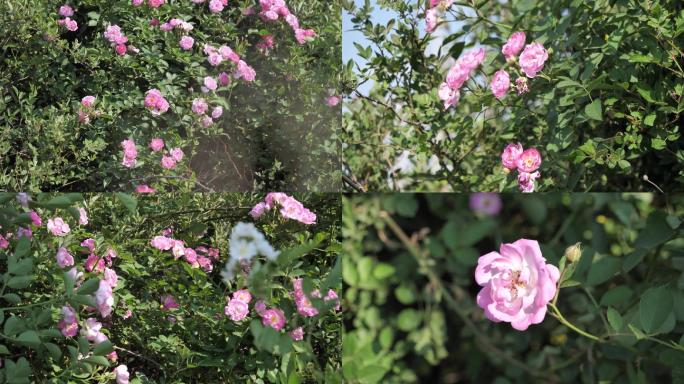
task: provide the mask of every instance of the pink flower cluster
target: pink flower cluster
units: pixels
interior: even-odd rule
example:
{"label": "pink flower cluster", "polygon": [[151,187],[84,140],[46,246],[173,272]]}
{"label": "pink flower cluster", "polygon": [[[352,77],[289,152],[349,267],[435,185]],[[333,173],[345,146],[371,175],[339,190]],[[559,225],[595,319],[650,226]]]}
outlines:
{"label": "pink flower cluster", "polygon": [[[205,114],[209,110],[209,106],[205,99],[201,98],[195,98],[192,103],[191,111],[199,116],[202,126],[207,127],[213,124],[215,119],[217,119],[221,117],[223,113],[223,108],[219,106],[214,107],[212,111],[210,116]],[[205,83],[206,85],[206,78]]]}
{"label": "pink flower cluster", "polygon": [[61,217],[57,217],[53,219],[48,219],[47,226],[48,231],[52,233],[55,236],[61,237],[66,236],[70,231],[70,227]]}
{"label": "pink flower cluster", "polygon": [[[85,262],[84,267],[86,271],[99,273],[106,272],[107,268],[104,266],[111,267],[113,263],[113,259],[117,258],[117,254],[112,248],[108,248],[103,257],[96,255],[95,250],[95,239],[89,238],[81,242],[82,253],[89,254]],[[110,281],[112,286],[116,286],[116,278],[106,280]]]}
{"label": "pink flower cluster", "polygon": [[279,213],[286,219],[292,219],[308,225],[316,223],[316,214],[303,206],[303,204],[287,194],[279,192],[272,192],[267,195],[264,201],[257,203],[250,212],[251,216],[256,219],[272,209],[278,206],[280,207]]}
{"label": "pink flower cluster", "polygon": [[193,25],[181,19],[176,18],[172,18],[167,22],[164,23],[159,26],[160,30],[165,31],[170,31],[174,29],[179,29],[185,32],[189,32],[194,29]]}
{"label": "pink flower cluster", "polygon": [[491,252],[480,257],[475,273],[476,282],[483,287],[477,295],[477,303],[484,311],[487,318],[495,322],[510,322],[513,328],[517,330],[525,330],[532,324],[538,324],[542,322],[547,310],[547,304],[552,300],[556,293],[556,285],[560,276],[558,268],[551,264],[547,264],[537,241],[524,239],[520,239],[513,243],[500,245],[500,253]]}
{"label": "pink flower cluster", "polygon": [[75,310],[69,305],[62,307],[61,311],[62,319],[58,322],[58,326],[62,334],[66,337],[72,337],[76,335],[79,328]]}
{"label": "pink flower cluster", "polygon": [[164,97],[158,89],[150,89],[146,94],[144,101],[144,106],[150,110],[153,115],[159,115],[166,112],[169,108],[169,103]]}
{"label": "pink flower cluster", "polygon": [[260,41],[256,43],[256,47],[268,55],[268,51],[272,49],[275,45],[275,40],[274,36],[269,34],[270,35],[265,35],[261,37]]}
{"label": "pink flower cluster", "polygon": [[118,55],[125,55],[127,51],[126,43],[128,42],[128,38],[122,33],[121,28],[117,25],[111,25],[106,28],[104,33],[104,37],[114,46],[115,50]]}
{"label": "pink flower cluster", "polygon": [[479,66],[483,61],[485,57],[485,52],[484,48],[478,48],[470,51],[462,55],[450,69],[446,77],[446,81],[441,84],[438,93],[440,99],[444,101],[445,109],[453,105],[457,105],[460,98],[459,91],[461,87],[470,76],[473,70]]}
{"label": "pink flower cluster", "polygon": [[444,12],[452,5],[454,0],[430,0],[429,4],[429,8],[426,12],[426,32],[431,33],[435,30],[439,20],[439,14]]}
{"label": "pink flower cluster", "polygon": [[[302,278],[298,278],[293,280],[294,291],[292,293],[299,314],[305,317],[315,317],[319,312],[312,304],[309,298],[302,288]],[[340,306],[337,293],[334,290],[330,289],[323,299],[325,302],[333,300],[336,300],[335,310],[339,310]],[[318,289],[314,289],[310,294],[311,297],[317,298],[321,298],[321,294]]]}
{"label": "pink flower cluster", "polygon": [[232,321],[240,321],[246,317],[249,313],[249,309],[248,305],[252,298],[252,297],[248,290],[243,289],[237,291],[233,293],[232,298],[227,298],[227,304],[224,309],[225,315],[230,317]]}
{"label": "pink flower cluster", "polygon": [[[525,41],[526,37],[524,32],[515,32],[509,38],[502,48],[502,52],[508,62],[514,62],[518,54],[522,49],[523,51],[519,59],[519,66],[528,78],[532,78],[536,77],[537,73],[543,69],[545,63],[548,58],[548,53],[541,44],[535,42],[525,46]],[[495,73],[490,84],[491,91],[498,100],[502,99],[508,91],[511,85],[510,77],[507,71],[501,69]],[[529,91],[527,78],[521,76],[516,79],[516,88],[518,96]]]}
{"label": "pink flower cluster", "polygon": [[295,39],[299,44],[303,44],[314,39],[317,35],[313,29],[301,29],[298,18],[293,14],[291,13],[284,0],[260,0],[261,11],[260,11],[259,16],[266,22],[272,22],[276,21],[282,16],[295,33]]}
{"label": "pink flower cluster", "polygon": [[59,15],[65,17],[62,19],[60,19],[56,22],[60,25],[63,25],[67,30],[71,31],[75,31],[78,29],[78,25],[76,21],[70,18],[74,13],[73,9],[71,6],[64,4],[59,9]]}
{"label": "pink flower cluster", "polygon": [[527,193],[533,192],[535,188],[535,180],[540,177],[540,173],[536,170],[540,167],[542,160],[540,153],[536,148],[530,148],[523,151],[523,146],[519,143],[509,143],[501,155],[502,165],[508,170],[518,170],[518,180],[519,186],[522,192]]}
{"label": "pink flower cluster", "polygon": [[211,247],[199,246],[194,249],[185,246],[185,242],[181,240],[177,240],[163,235],[159,236],[155,236],[150,242],[151,246],[159,250],[164,251],[171,250],[175,259],[183,258],[186,262],[190,264],[192,268],[201,268],[207,273],[213,272],[213,266],[212,261],[219,261],[219,250]]}
{"label": "pink flower cluster", "polygon": [[[209,44],[205,44],[203,50],[208,58],[208,62],[213,66],[217,66],[224,61],[230,61],[236,64],[236,69],[233,74],[233,77],[238,78],[243,78],[249,82],[254,81],[256,77],[256,71],[244,61],[239,58],[241,57],[229,47],[225,45],[220,46],[218,49]],[[219,75],[219,80],[223,82],[220,76]]]}
{"label": "pink flower cluster", "polygon": [[[148,3],[149,7],[154,8],[158,8],[165,4],[166,0],[148,0]],[[144,2],[144,0],[131,0],[131,5],[137,7],[137,6],[141,6]]]}
{"label": "pink flower cluster", "polygon": [[124,156],[123,155],[122,165],[128,168],[132,168],[135,167],[138,153],[135,143],[132,139],[126,139],[121,142],[122,147]]}
{"label": "pink flower cluster", "polygon": [[88,95],[83,97],[81,101],[81,107],[78,112],[78,119],[79,123],[88,124],[90,123],[90,119],[93,115],[96,117],[100,115],[100,112],[93,109],[96,100],[96,96]]}

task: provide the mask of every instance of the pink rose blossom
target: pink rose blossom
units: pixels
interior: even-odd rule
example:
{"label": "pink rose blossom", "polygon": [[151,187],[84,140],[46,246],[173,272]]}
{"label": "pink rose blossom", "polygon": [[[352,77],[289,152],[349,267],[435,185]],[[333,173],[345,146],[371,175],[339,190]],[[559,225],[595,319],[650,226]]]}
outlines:
{"label": "pink rose blossom", "polygon": [[217,88],[217,83],[215,79],[212,77],[208,76],[204,78],[204,86],[209,89],[212,90],[216,90]]}
{"label": "pink rose blossom", "polygon": [[529,148],[521,153],[517,160],[517,167],[520,172],[525,172],[529,173],[533,172],[538,169],[541,164],[542,159],[540,154],[538,150],[534,148]]}
{"label": "pink rose blossom", "polygon": [[336,96],[333,95],[326,98],[326,104],[331,107],[337,106],[340,103],[341,99],[340,97]]}
{"label": "pink rose blossom", "polygon": [[191,109],[195,114],[199,115],[203,115],[208,109],[208,105],[206,101],[202,98],[195,98],[192,103],[192,105]]}
{"label": "pink rose blossom", "polygon": [[294,15],[292,14],[285,16],[285,19],[288,25],[290,25],[291,28],[295,30],[300,29],[300,26],[298,18]]}
{"label": "pink rose blossom", "polygon": [[167,111],[169,107],[168,101],[166,100],[158,89],[150,89],[146,94],[144,102],[145,107],[151,111],[153,115],[159,115]]}
{"label": "pink rose blossom", "polygon": [[145,184],[141,184],[137,186],[136,187],[135,192],[138,193],[144,194],[145,193],[154,193],[157,191],[156,190]]}
{"label": "pink rose blossom", "polygon": [[202,126],[204,127],[208,127],[212,125],[214,121],[213,120],[210,116],[204,116],[200,121]]}
{"label": "pink rose blossom", "polygon": [[211,114],[211,117],[215,119],[217,119],[221,117],[223,113],[223,108],[220,106],[218,106],[214,108]]}
{"label": "pink rose blossom", "polygon": [[487,318],[495,322],[510,322],[513,328],[519,330],[525,330],[532,324],[538,324],[542,322],[547,310],[547,304],[554,298],[556,291],[556,285],[560,274],[558,268],[550,264],[546,264],[546,260],[542,255],[538,242],[534,240],[521,239],[511,244],[501,244],[500,253],[491,252],[479,258],[475,274],[476,282],[483,287],[477,296],[477,305],[483,309]]}
{"label": "pink rose blossom", "polygon": [[428,33],[432,33],[435,29],[437,25],[438,21],[438,10],[434,8],[427,10],[425,19],[426,21],[426,32]]}
{"label": "pink rose blossom", "polygon": [[170,152],[171,157],[177,162],[179,162],[183,159],[184,155],[184,154],[181,148],[172,148]]}
{"label": "pink rose blossom", "polygon": [[204,272],[208,273],[212,272],[213,268],[212,262],[210,258],[202,256],[201,256],[197,258],[197,262],[201,268]]}
{"label": "pink rose blossom", "polygon": [[120,142],[124,152],[124,156],[122,161],[122,165],[129,168],[133,168],[136,164],[136,160],[138,153],[134,141],[130,139],[127,139]]}
{"label": "pink rose blossom", "polygon": [[282,310],[278,309],[268,309],[263,311],[261,315],[262,317],[262,321],[263,325],[272,327],[276,330],[280,330],[284,327],[286,322],[284,314]]}
{"label": "pink rose blossom", "polygon": [[507,60],[511,60],[515,58],[522,49],[525,44],[526,37],[524,32],[514,32],[508,39],[506,43],[502,46],[502,52]]}
{"label": "pink rose blossom", "polygon": [[523,172],[519,172],[518,177],[518,181],[521,192],[526,193],[530,193],[534,192],[536,185],[535,181],[540,177],[539,171],[531,173]]}
{"label": "pink rose blossom", "polygon": [[0,234],[0,249],[7,249],[9,246],[9,242],[4,236]]}
{"label": "pink rose blossom", "polygon": [[296,40],[300,45],[312,40],[317,36],[314,30],[312,29],[295,29],[295,38]]}
{"label": "pink rose blossom", "polygon": [[62,16],[66,17],[70,17],[74,15],[74,12],[72,7],[68,5],[61,5],[59,9],[59,14]]}
{"label": "pink rose blossom", "polygon": [[439,98],[444,102],[444,108],[447,109],[451,106],[454,106],[458,104],[460,97],[460,93],[457,89],[452,89],[446,82],[441,84],[438,93]]}
{"label": "pink rose blossom", "polygon": [[220,0],[211,0],[209,4],[209,8],[210,12],[214,13],[218,13],[222,11],[224,7],[224,5],[222,1]]}
{"label": "pink rose blossom", "polygon": [[164,236],[155,236],[151,241],[151,245],[155,248],[161,250],[170,250],[174,245],[174,240]]}
{"label": "pink rose blossom", "polygon": [[143,4],[143,0],[131,0],[131,5],[137,7],[137,6],[141,6]]}
{"label": "pink rose blossom", "polygon": [[255,303],[254,308],[257,313],[262,316],[263,316],[263,312],[267,311],[266,310],[266,306],[263,300],[257,300]]}
{"label": "pink rose blossom", "polygon": [[103,258],[101,258],[94,254],[90,254],[86,260],[84,266],[85,270],[89,272],[95,271],[96,272],[103,272],[105,267],[105,262]]}
{"label": "pink rose blossom", "polygon": [[263,51],[267,51],[273,48],[275,44],[275,39],[273,35],[266,35],[262,36],[260,41],[256,43],[257,48],[258,48]]}
{"label": "pink rose blossom", "polygon": [[162,306],[164,310],[170,310],[179,308],[179,306],[172,295],[163,295],[161,299]]}
{"label": "pink rose blossom", "polygon": [[148,5],[152,8],[157,8],[163,5],[163,3],[164,5],[166,0],[148,0]]}
{"label": "pink rose blossom", "polygon": [[231,320],[235,321],[239,321],[243,319],[247,316],[249,311],[247,303],[241,300],[231,299],[225,307],[224,310],[225,314],[230,317]]}
{"label": "pink rose blossom", "polygon": [[194,43],[194,39],[192,37],[188,36],[183,36],[180,40],[179,45],[180,43],[180,47],[184,50],[188,50],[192,49]]}
{"label": "pink rose blossom", "polygon": [[219,84],[222,86],[227,86],[229,83],[230,85],[230,79],[229,75],[225,72],[221,72],[218,76]]}
{"label": "pink rose blossom", "polygon": [[[126,365],[118,365],[114,370],[116,381],[117,384],[129,384],[129,374],[128,369]],[[150,0],[151,4],[153,0]],[[161,0],[161,1],[163,5],[163,0]]]}
{"label": "pink rose blossom", "polygon": [[104,280],[113,288],[117,287],[118,281],[118,276],[115,271],[109,268],[105,268],[104,271]]}
{"label": "pink rose blossom", "polygon": [[470,195],[469,202],[470,209],[474,212],[479,215],[488,216],[494,216],[498,215],[502,208],[502,202],[499,193],[492,193],[482,192],[480,193],[474,193]]}
{"label": "pink rose blossom", "polygon": [[62,334],[66,337],[72,337],[76,335],[78,331],[78,324],[75,311],[71,306],[67,305],[62,307],[61,311],[62,319],[59,321],[58,326]]}
{"label": "pink rose blossom", "polygon": [[173,240],[174,244],[172,248],[172,253],[175,259],[179,259],[181,257],[185,255],[185,251],[186,249],[183,241],[175,240]]}
{"label": "pink rose blossom", "polygon": [[89,95],[82,98],[81,103],[84,107],[88,107],[87,108],[92,106],[96,99],[94,96]]}
{"label": "pink rose blossom", "polygon": [[493,77],[490,85],[492,92],[497,99],[502,99],[508,91],[510,84],[510,79],[508,73],[504,70],[500,70],[495,73]]}
{"label": "pink rose blossom", "polygon": [[88,318],[85,322],[82,328],[80,334],[84,337],[89,341],[95,341],[95,340],[101,332],[102,324],[95,318]]}
{"label": "pink rose blossom", "polygon": [[166,169],[171,169],[175,168],[176,164],[176,162],[172,157],[168,156],[163,156],[161,160],[161,166]]}
{"label": "pink rose blossom", "polygon": [[237,300],[242,301],[248,304],[252,299],[252,297],[250,293],[247,289],[243,289],[235,292],[234,292],[232,296],[233,300]]}
{"label": "pink rose blossom", "polygon": [[95,249],[95,240],[91,238],[88,238],[81,242],[80,246],[88,249],[88,251],[84,251],[83,253],[93,253]]}
{"label": "pink rose blossom", "polygon": [[34,211],[30,211],[29,214],[29,216],[34,226],[41,226],[42,224],[42,220],[38,214]]}
{"label": "pink rose blossom", "polygon": [[164,143],[163,139],[159,138],[153,138],[150,142],[149,146],[150,148],[153,152],[157,152],[163,149],[165,144]]}
{"label": "pink rose blossom", "polygon": [[56,257],[57,263],[60,268],[64,268],[68,266],[73,266],[74,264],[74,260],[73,256],[69,253],[67,249],[63,247],[60,247],[57,252]]}
{"label": "pink rose blossom", "polygon": [[197,255],[194,249],[190,248],[185,248],[183,256],[184,260],[192,266],[192,268],[198,268],[201,266],[200,265],[197,259]]}
{"label": "pink rose blossom", "polygon": [[303,340],[304,334],[303,326],[302,328],[301,326],[296,328],[290,332],[290,335],[294,341],[299,341]]}
{"label": "pink rose blossom", "polygon": [[252,208],[249,214],[255,219],[259,218],[261,216],[271,208],[264,202],[259,202]]}
{"label": "pink rose blossom", "polygon": [[234,77],[238,78],[242,77],[246,81],[250,82],[255,80],[256,74],[255,70],[245,62],[241,60],[238,62],[237,71]]}
{"label": "pink rose blossom", "polygon": [[508,169],[512,170],[517,168],[518,160],[520,156],[523,152],[523,148],[520,143],[514,144],[516,143],[511,143],[506,146],[501,156],[503,166]]}
{"label": "pink rose blossom", "polygon": [[541,44],[535,42],[527,45],[521,54],[519,60],[520,67],[528,78],[532,78],[536,77],[537,73],[543,69],[545,61],[548,59],[548,53]]}
{"label": "pink rose blossom", "polygon": [[478,67],[484,60],[485,56],[485,48],[477,48],[479,49],[474,49],[467,52],[460,57],[458,61],[461,66],[471,71]]}
{"label": "pink rose blossom", "polygon": [[99,287],[95,294],[95,300],[97,305],[97,309],[99,310],[102,317],[106,317],[110,315],[114,304],[114,300],[112,290],[112,288],[106,280],[100,280]]}
{"label": "pink rose blossom", "polygon": [[70,228],[68,224],[60,217],[56,217],[56,218],[48,220],[47,227],[48,231],[52,233],[55,236],[60,236],[60,237],[64,236],[70,232]]}
{"label": "pink rose blossom", "polygon": [[82,225],[87,225],[89,221],[88,222],[88,218],[86,210],[84,208],[80,207],[79,209],[78,207],[79,217],[79,224]]}
{"label": "pink rose blossom", "polygon": [[127,48],[125,44],[118,44],[117,46],[116,44],[115,50],[118,55],[125,55],[127,50]]}

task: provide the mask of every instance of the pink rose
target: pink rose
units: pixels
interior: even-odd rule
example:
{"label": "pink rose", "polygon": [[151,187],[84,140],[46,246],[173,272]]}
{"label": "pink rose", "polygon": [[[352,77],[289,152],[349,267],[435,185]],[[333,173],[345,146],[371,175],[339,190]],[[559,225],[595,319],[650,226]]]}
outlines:
{"label": "pink rose", "polygon": [[70,232],[70,228],[68,224],[60,217],[56,217],[56,218],[48,220],[47,227],[48,231],[52,233],[55,236],[60,236],[60,237],[64,236]]}
{"label": "pink rose", "polygon": [[67,249],[63,247],[60,247],[57,252],[56,257],[57,263],[60,268],[64,268],[68,266],[73,266],[74,264],[74,260],[73,256],[69,253]]}
{"label": "pink rose", "polygon": [[478,67],[483,61],[485,57],[485,48],[479,48],[468,51],[459,58],[458,63],[463,67],[471,71]]}
{"label": "pink rose", "polygon": [[524,32],[514,32],[509,38],[502,48],[502,52],[508,61],[509,60],[514,59],[522,49],[525,43],[526,36]]}
{"label": "pink rose", "polygon": [[181,148],[172,148],[170,152],[171,157],[177,162],[179,162],[183,159],[184,155],[184,154]]}
{"label": "pink rose", "polygon": [[76,335],[78,331],[78,324],[75,311],[71,306],[67,305],[62,307],[61,311],[62,319],[59,321],[58,326],[62,334],[66,337],[72,337]]}
{"label": "pink rose", "polygon": [[210,12],[214,13],[218,13],[222,11],[224,7],[224,5],[222,1],[220,0],[211,0],[209,4],[209,8]]}
{"label": "pink rose", "polygon": [[222,72],[218,75],[219,83],[221,86],[225,86],[229,84],[230,83],[230,79],[229,75],[225,72]]}
{"label": "pink rose", "polygon": [[223,113],[223,109],[221,106],[217,106],[212,110],[211,117],[215,119],[217,119],[221,117]]}
{"label": "pink rose", "polygon": [[454,106],[458,104],[460,97],[460,93],[458,90],[452,89],[446,82],[441,84],[438,93],[439,98],[444,102],[444,108],[447,109],[451,106]]}
{"label": "pink rose", "polygon": [[238,78],[242,77],[246,81],[250,82],[255,80],[256,74],[255,70],[245,62],[241,60],[238,63],[238,67],[235,76]]}
{"label": "pink rose", "polygon": [[497,99],[502,99],[508,91],[510,84],[510,79],[508,73],[504,70],[500,70],[495,73],[493,77],[490,85],[492,92]]}
{"label": "pink rose", "polygon": [[124,152],[124,156],[122,162],[125,167],[132,168],[136,165],[137,151],[134,141],[130,139],[127,139],[120,142]]}
{"label": "pink rose", "polygon": [[70,31],[75,31],[78,29],[78,25],[76,21],[71,19],[68,17],[66,17],[63,21],[66,28]]}
{"label": "pink rose", "polygon": [[519,172],[518,177],[518,181],[521,192],[526,193],[530,193],[534,192],[536,185],[535,180],[540,177],[539,171],[531,173],[523,172]]}
{"label": "pink rose", "polygon": [[529,173],[533,172],[538,169],[541,164],[542,159],[540,154],[538,150],[534,148],[529,148],[521,153],[517,161],[517,167],[520,172],[525,172]]}
{"label": "pink rose", "polygon": [[250,293],[247,289],[243,289],[235,292],[234,292],[232,296],[233,300],[237,300],[242,301],[248,304],[252,299],[252,297]]}
{"label": "pink rose", "polygon": [[157,8],[164,4],[165,4],[165,0],[149,0],[148,3],[148,5],[152,8]]}
{"label": "pink rose", "polygon": [[476,282],[483,287],[477,296],[477,305],[483,309],[487,318],[495,322],[510,322],[513,328],[519,330],[525,330],[532,324],[537,324],[542,322],[545,316],[548,302],[552,300],[556,292],[556,285],[560,274],[558,268],[550,264],[546,264],[546,260],[542,255],[538,242],[534,240],[521,239],[511,244],[501,244],[500,253],[491,252],[479,258],[475,274]]}
{"label": "pink rose", "polygon": [[216,80],[212,77],[210,76],[208,76],[204,78],[204,86],[207,88],[211,90],[216,90],[217,88],[217,84]]}
{"label": "pink rose", "polygon": [[93,96],[89,95],[82,98],[81,103],[84,107],[91,107],[95,101],[97,99]]}
{"label": "pink rose", "polygon": [[262,313],[266,311],[266,306],[263,300],[257,300],[255,303],[254,308],[260,316],[264,314]]}
{"label": "pink rose", "polygon": [[175,168],[176,164],[176,161],[171,157],[167,156],[163,156],[161,160],[161,166],[166,169],[171,169]]}
{"label": "pink rose", "polygon": [[301,326],[296,328],[290,332],[290,336],[291,336],[293,340],[298,341],[304,340],[303,339],[304,334],[303,327],[301,327]]}
{"label": "pink rose", "polygon": [[102,317],[106,317],[110,315],[114,304],[114,300],[112,290],[112,288],[108,282],[104,280],[100,280],[99,287],[95,294],[95,300],[97,305],[97,309],[99,310]]}
{"label": "pink rose", "polygon": [[515,144],[510,142],[504,150],[501,156],[503,166],[508,169],[512,170],[518,167],[517,163],[520,156],[523,152],[523,146],[519,143]]}
{"label": "pink rose", "polygon": [[164,145],[164,143],[163,139],[159,138],[153,138],[150,142],[149,146],[150,148],[153,152],[157,152],[163,149]]}
{"label": "pink rose", "polygon": [[211,259],[203,256],[201,256],[197,258],[197,262],[201,268],[204,272],[208,273],[212,272],[213,268],[213,267]]}
{"label": "pink rose", "polygon": [[163,309],[168,311],[168,310],[180,308],[178,304],[175,300],[173,296],[169,295],[166,295],[162,296],[161,301]]}
{"label": "pink rose", "polygon": [[213,123],[213,119],[209,116],[204,116],[200,121],[202,126],[204,127],[208,127],[212,125]]}
{"label": "pink rose", "polygon": [[169,107],[167,100],[166,100],[158,89],[150,89],[146,94],[144,101],[144,105],[151,111],[153,115],[158,115],[167,111]]}
{"label": "pink rose", "polygon": [[141,5],[143,4],[143,0],[131,0],[131,5],[136,7]]}
{"label": "pink rose", "polygon": [[296,40],[300,45],[313,40],[316,36],[316,32],[312,29],[295,29],[295,38]]}
{"label": "pink rose", "polygon": [[82,225],[87,225],[89,221],[88,222],[88,218],[86,210],[83,208],[78,208],[79,216],[79,224]]}
{"label": "pink rose", "polygon": [[261,313],[262,319],[262,325],[269,326],[279,331],[284,327],[286,322],[284,314],[282,310],[278,309],[267,309]]}
{"label": "pink rose", "polygon": [[[117,384],[129,384],[129,374],[128,369],[126,365],[118,365],[114,370],[115,375]],[[152,0],[149,1],[152,2]]]}
{"label": "pink rose", "polygon": [[261,216],[266,212],[270,209],[269,208],[268,205],[264,202],[259,202],[252,208],[249,214],[255,219],[259,218]]}
{"label": "pink rose", "polygon": [[180,47],[184,50],[188,50],[192,49],[194,43],[194,39],[192,37],[188,36],[183,36],[180,40],[179,45],[180,43]]}
{"label": "pink rose", "polygon": [[437,9],[431,8],[426,13],[426,32],[428,33],[432,33],[435,29],[437,25],[438,19],[438,13]]}
{"label": "pink rose", "polygon": [[94,341],[97,337],[100,332],[102,325],[96,318],[88,318],[85,322],[81,331],[81,335],[89,341]]}
{"label": "pink rose", "polygon": [[498,215],[502,208],[502,201],[500,195],[497,193],[480,192],[471,194],[469,200],[469,206],[472,211],[479,215],[494,216]]}
{"label": "pink rose", "polygon": [[543,69],[545,61],[548,59],[548,53],[541,44],[535,42],[527,45],[521,54],[519,59],[519,63],[522,70],[528,78],[532,78],[536,77],[537,73]]}
{"label": "pink rose", "polygon": [[206,101],[202,98],[195,98],[192,103],[192,105],[191,109],[195,114],[202,115],[207,111],[208,107],[208,105]]}
{"label": "pink rose", "polygon": [[70,17],[74,15],[74,12],[72,7],[68,5],[62,5],[59,9],[59,14],[62,16],[66,17]]}
{"label": "pink rose", "polygon": [[155,236],[151,241],[151,245],[155,248],[161,250],[167,250],[171,249],[174,245],[174,240],[164,236]]}
{"label": "pink rose", "polygon": [[127,48],[125,44],[118,44],[117,46],[116,44],[115,50],[118,55],[125,55],[127,50]]}
{"label": "pink rose", "polygon": [[327,97],[326,102],[327,105],[331,107],[337,106],[340,103],[341,99],[340,97],[334,95],[332,96]]}
{"label": "pink rose", "polygon": [[34,211],[30,211],[29,214],[29,216],[34,226],[41,226],[42,224],[42,220],[38,214]]}
{"label": "pink rose", "polygon": [[105,268],[104,271],[104,280],[113,288],[117,287],[118,281],[118,276],[115,271],[109,268]]}
{"label": "pink rose", "polygon": [[230,317],[234,321],[239,321],[243,319],[247,316],[249,311],[247,303],[241,300],[231,299],[228,304],[224,309],[225,314]]}
{"label": "pink rose", "polygon": [[157,191],[156,190],[145,184],[141,184],[136,186],[135,193],[139,193],[143,194],[148,193],[154,193]]}

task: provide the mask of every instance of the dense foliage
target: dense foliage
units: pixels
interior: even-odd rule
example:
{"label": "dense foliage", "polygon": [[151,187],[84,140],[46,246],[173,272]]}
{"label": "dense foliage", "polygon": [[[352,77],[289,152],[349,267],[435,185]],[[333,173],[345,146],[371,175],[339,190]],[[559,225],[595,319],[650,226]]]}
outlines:
{"label": "dense foliage", "polygon": [[[340,292],[340,264],[337,260],[340,206],[339,197],[332,195],[296,196],[317,215],[315,224],[306,225],[270,212],[255,220],[248,213],[265,196],[234,194],[157,194],[136,199],[124,194],[60,195],[36,195],[23,208],[13,194],[3,194],[0,211],[0,383],[50,382],[97,383],[110,382],[125,383],[112,368],[126,366],[132,383],[231,382],[259,383],[339,382],[337,372],[341,367],[341,313],[326,296],[329,289]],[[237,257],[241,249],[228,238],[240,222],[253,223],[279,255],[271,260],[261,257],[254,263],[241,263],[242,271],[226,281],[222,270],[229,257]],[[302,278],[299,290],[308,294],[318,288],[326,298],[309,297],[308,315],[302,315],[294,278]],[[172,249],[159,250],[169,238],[177,240]],[[283,315],[272,325],[265,314]],[[58,217],[69,226],[66,232]],[[113,292],[102,286],[107,281]],[[85,208],[87,217],[76,208]]]}
{"label": "dense foliage", "polygon": [[[680,222],[684,212],[683,196],[665,197],[648,194],[551,194],[536,196],[504,194],[499,209],[484,209],[477,199],[470,205],[468,195],[387,195],[346,198],[343,202],[343,278],[345,285],[345,335],[343,345],[343,376],[351,383],[469,382],[630,383],[681,382],[684,378],[684,232]],[[511,243],[522,238],[539,241],[545,261],[561,269],[560,290],[542,322],[519,332],[506,322],[493,323],[475,302],[480,289],[474,276],[481,255],[498,250],[501,243]],[[565,248],[581,241],[581,251]]]}
{"label": "dense foliage", "polygon": [[[378,190],[402,190],[511,191],[516,189],[515,174],[504,171],[499,157],[508,143],[521,143],[524,148],[535,147],[541,152],[539,190],[655,191],[654,183],[665,191],[683,191],[684,157],[680,130],[684,108],[684,12],[681,1],[598,0],[589,2],[580,0],[543,1],[525,0],[497,1],[454,1],[346,0],[342,3],[356,30],[364,35],[368,43],[357,44],[358,58],[346,63],[345,87],[349,97],[343,113],[343,148],[344,170],[355,189]],[[486,49],[486,56],[461,89],[459,102],[446,109],[438,93],[453,61],[478,48]],[[506,59],[501,49],[514,32],[525,32],[527,44],[540,43],[549,54],[540,72],[523,75],[517,65],[524,57]],[[505,96],[497,98],[507,87],[509,77],[493,79],[495,73],[505,69],[510,75],[510,88]],[[377,22],[377,7],[391,14],[388,24]],[[361,84],[374,84],[369,92],[359,90]],[[430,23],[437,29],[431,33],[425,32]]]}
{"label": "dense foliage", "polygon": [[[340,121],[340,107],[328,105],[327,98],[336,93],[340,61],[340,8],[336,2],[287,1],[292,18],[267,21],[260,1],[195,1],[83,0],[67,2],[66,17],[58,13],[64,2],[12,0],[0,3],[0,174],[0,185],[13,191],[131,191],[141,184],[162,191],[337,190],[340,174],[335,133]],[[123,165],[122,141],[132,140],[127,153],[138,160],[130,168]],[[160,91],[160,110],[146,97],[154,88]],[[156,152],[147,147],[153,138],[163,139],[166,146]],[[295,33],[295,21],[301,31],[314,30],[315,36],[305,38]],[[186,154],[170,160],[168,151],[178,147]],[[215,49],[225,46],[210,62],[209,45]],[[85,96],[95,97],[90,106],[80,104]],[[207,107],[197,107],[196,99],[204,99]]]}

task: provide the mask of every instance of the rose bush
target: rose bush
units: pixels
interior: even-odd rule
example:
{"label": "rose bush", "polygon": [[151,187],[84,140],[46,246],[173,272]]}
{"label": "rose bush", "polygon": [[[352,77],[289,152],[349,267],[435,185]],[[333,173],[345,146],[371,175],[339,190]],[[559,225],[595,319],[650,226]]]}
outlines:
{"label": "rose bush", "polygon": [[300,212],[316,214],[307,224],[282,216],[273,209],[255,220],[248,213],[265,196],[234,194],[158,194],[135,198],[127,194],[53,195],[1,194],[0,199],[0,383],[58,382],[176,383],[201,380],[208,382],[339,382],[341,348],[340,263],[337,259],[340,199],[332,195],[289,196],[284,194],[266,195],[267,200],[297,201]]}
{"label": "rose bush", "polygon": [[[538,190],[683,191],[684,157],[680,130],[684,99],[684,11],[680,1],[601,0],[589,4],[577,0],[549,1],[519,0],[502,2],[480,1],[434,1],[346,0],[342,3],[351,27],[345,29],[362,34],[364,39],[355,39],[356,53],[346,64],[344,80],[346,99],[341,138],[343,145],[343,166],[348,188],[359,190],[488,191],[512,191],[518,183],[523,191]],[[537,148],[545,161],[538,172],[517,178],[502,167],[497,157],[510,142]],[[483,59],[469,60],[473,52],[483,52]]]}
{"label": "rose bush", "polygon": [[[0,184],[11,190],[132,191],[139,187],[164,191],[251,190],[255,189],[336,190],[340,172],[334,131],[339,124],[340,108],[328,105],[326,99],[336,93],[340,60],[340,9],[336,3],[293,0],[273,6],[269,1],[125,1],[83,0],[67,2],[11,0],[0,3],[1,56],[0,75]],[[199,99],[205,108],[195,108]]]}
{"label": "rose bush", "polygon": [[667,197],[648,194],[545,194],[540,196],[480,194],[469,195],[411,195],[355,196],[343,200],[343,245],[344,315],[343,372],[347,383],[379,383],[540,382],[549,383],[610,382],[680,382],[684,374],[684,253],[684,233],[681,222],[684,211],[684,196],[674,195]]}

